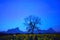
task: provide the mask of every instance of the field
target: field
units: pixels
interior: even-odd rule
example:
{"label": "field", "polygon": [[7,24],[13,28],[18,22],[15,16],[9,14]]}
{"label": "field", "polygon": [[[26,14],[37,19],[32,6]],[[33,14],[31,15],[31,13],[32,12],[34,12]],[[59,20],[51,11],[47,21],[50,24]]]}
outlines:
{"label": "field", "polygon": [[60,40],[60,34],[15,34],[11,35],[8,35],[0,36],[0,40]]}

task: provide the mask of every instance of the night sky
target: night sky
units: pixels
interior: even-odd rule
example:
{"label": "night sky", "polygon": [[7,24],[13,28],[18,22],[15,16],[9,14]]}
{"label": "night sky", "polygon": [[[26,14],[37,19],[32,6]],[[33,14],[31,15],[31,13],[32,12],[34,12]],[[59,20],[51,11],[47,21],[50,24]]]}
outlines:
{"label": "night sky", "polygon": [[60,6],[59,8],[60,4],[59,2],[60,2],[59,0],[0,0],[0,31],[8,31],[6,30],[14,28],[19,27],[20,30],[25,31],[26,31],[26,27],[23,25],[24,21],[24,18],[28,17],[29,15],[33,15],[38,17],[42,19],[41,20],[42,25],[38,27],[42,30],[46,30],[50,28],[52,28],[56,31],[59,32],[60,30]]}

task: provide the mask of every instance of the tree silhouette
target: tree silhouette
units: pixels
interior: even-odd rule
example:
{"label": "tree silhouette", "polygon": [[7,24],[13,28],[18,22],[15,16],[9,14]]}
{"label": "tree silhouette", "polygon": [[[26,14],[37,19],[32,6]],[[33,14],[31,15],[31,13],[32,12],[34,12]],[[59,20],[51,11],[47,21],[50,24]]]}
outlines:
{"label": "tree silhouette", "polygon": [[37,26],[38,24],[41,25],[41,21],[40,18],[30,15],[29,17],[25,18],[25,23],[24,23],[27,27],[27,31],[33,33],[35,28],[36,29],[39,31],[39,28]]}

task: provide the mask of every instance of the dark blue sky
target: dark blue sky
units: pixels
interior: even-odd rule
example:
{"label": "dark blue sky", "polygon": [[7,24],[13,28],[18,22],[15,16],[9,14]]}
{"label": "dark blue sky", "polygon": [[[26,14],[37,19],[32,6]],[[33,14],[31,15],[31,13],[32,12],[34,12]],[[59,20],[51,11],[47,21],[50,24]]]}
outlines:
{"label": "dark blue sky", "polygon": [[60,1],[58,0],[0,0],[0,31],[5,31],[9,29],[19,27],[20,30],[25,31],[26,31],[26,30],[23,24],[24,20],[24,18],[29,16],[30,15],[34,15],[39,17],[40,19],[41,17],[41,23],[42,23],[41,27],[38,27],[42,30],[46,30],[50,28],[52,28],[56,31],[60,31],[60,2],[59,4]]}

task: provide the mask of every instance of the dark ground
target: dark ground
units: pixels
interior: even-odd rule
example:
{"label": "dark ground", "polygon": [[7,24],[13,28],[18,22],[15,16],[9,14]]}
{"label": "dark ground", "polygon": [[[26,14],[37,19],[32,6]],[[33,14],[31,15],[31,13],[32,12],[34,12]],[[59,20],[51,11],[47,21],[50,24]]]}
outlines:
{"label": "dark ground", "polygon": [[60,40],[60,34],[8,34],[10,35],[5,34],[0,36],[0,40]]}

